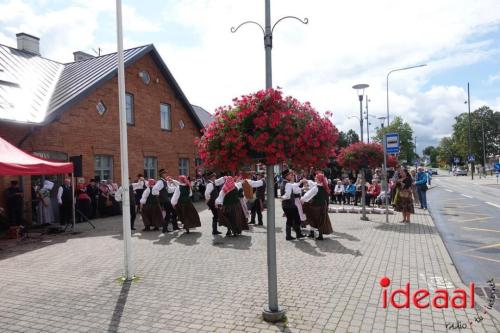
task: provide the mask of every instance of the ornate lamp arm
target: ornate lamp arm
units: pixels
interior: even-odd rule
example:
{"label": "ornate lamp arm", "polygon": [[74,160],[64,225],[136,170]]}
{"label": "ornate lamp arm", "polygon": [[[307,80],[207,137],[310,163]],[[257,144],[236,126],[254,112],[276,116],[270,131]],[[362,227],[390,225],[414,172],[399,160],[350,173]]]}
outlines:
{"label": "ornate lamp arm", "polygon": [[286,19],[289,18],[297,20],[302,23],[304,24],[308,24],[308,18],[304,18],[304,20],[301,20],[300,18],[293,16],[286,16],[281,18],[277,21],[276,21],[271,30],[271,34],[272,34],[277,24],[281,22],[281,21]]}
{"label": "ornate lamp arm", "polygon": [[246,21],[242,23],[235,28],[233,27],[230,29],[232,33],[234,33],[241,27],[246,24],[253,24],[257,25],[262,31],[264,36],[265,34],[265,32],[263,27],[258,23],[254,21]]}

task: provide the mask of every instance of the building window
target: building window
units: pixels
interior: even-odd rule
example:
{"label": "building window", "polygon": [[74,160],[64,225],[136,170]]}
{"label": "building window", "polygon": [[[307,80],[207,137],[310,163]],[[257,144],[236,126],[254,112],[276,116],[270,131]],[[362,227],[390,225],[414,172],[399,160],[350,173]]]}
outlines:
{"label": "building window", "polygon": [[156,179],[157,171],[157,158],[155,157],[145,157],[144,160],[144,177],[147,179]]}
{"label": "building window", "polygon": [[95,177],[99,177],[101,181],[102,180],[112,180],[113,178],[113,157],[108,155],[95,155],[94,169],[94,173]]}
{"label": "building window", "polygon": [[134,104],[134,97],[132,94],[128,93],[126,93],[126,108],[127,124],[133,125],[135,123]]}
{"label": "building window", "polygon": [[188,176],[189,174],[189,159],[187,158],[180,158],[179,161],[179,175],[183,175]]}
{"label": "building window", "polygon": [[162,103],[160,106],[161,120],[161,129],[164,130],[171,130],[171,125],[170,106],[171,105]]}

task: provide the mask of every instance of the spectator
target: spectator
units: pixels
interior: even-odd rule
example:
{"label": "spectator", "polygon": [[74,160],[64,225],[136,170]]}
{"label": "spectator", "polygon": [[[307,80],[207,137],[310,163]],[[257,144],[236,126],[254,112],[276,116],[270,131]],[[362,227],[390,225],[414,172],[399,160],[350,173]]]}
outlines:
{"label": "spectator", "polygon": [[[411,191],[412,180],[410,175],[406,169],[402,169],[400,173],[401,177],[398,179],[399,189],[399,194],[397,195],[396,206],[396,211],[402,212],[403,218],[402,223],[410,223],[410,214],[414,213],[414,209]],[[423,168],[422,171],[423,174]]]}
{"label": "spectator", "polygon": [[426,172],[424,172],[423,168],[419,166],[418,171],[414,184],[416,185],[421,208],[422,209],[427,210],[427,207],[426,192],[428,188],[427,185],[428,180],[427,179],[428,177]]}
{"label": "spectator", "polygon": [[45,180],[41,189],[37,190],[37,197],[39,201],[38,206],[38,223],[43,225],[44,224],[52,224],[55,220],[50,197],[51,195],[51,191],[54,187],[54,183],[50,181]]}
{"label": "spectator", "polygon": [[87,185],[86,192],[89,197],[90,197],[91,201],[91,205],[90,214],[88,217],[91,219],[93,219],[97,217],[97,213],[99,194],[99,190],[95,179],[91,179],[89,184]]}
{"label": "spectator", "polygon": [[344,197],[344,203],[351,204],[351,198],[354,203],[354,200],[356,192],[356,185],[352,184],[352,182],[349,178],[347,181],[347,185],[345,186]]}
{"label": "spectator", "polygon": [[334,193],[335,203],[340,204],[344,203],[343,202],[344,190],[344,186],[340,180],[337,180],[334,190]]}
{"label": "spectator", "polygon": [[375,202],[375,199],[380,195],[381,191],[381,187],[377,180],[373,178],[372,183],[368,188],[368,190],[366,194],[366,202],[369,207],[372,201]]}
{"label": "spectator", "polygon": [[6,207],[7,211],[8,221],[10,225],[22,225],[23,199],[23,191],[19,188],[18,181],[13,180],[15,181],[11,181],[11,186],[5,190],[6,203]]}
{"label": "spectator", "polygon": [[[412,193],[415,206],[416,205],[420,205],[419,197],[418,194],[417,187],[413,181],[412,185]],[[411,169],[411,174],[412,180],[415,181],[416,177],[416,171],[414,168],[412,171]]]}

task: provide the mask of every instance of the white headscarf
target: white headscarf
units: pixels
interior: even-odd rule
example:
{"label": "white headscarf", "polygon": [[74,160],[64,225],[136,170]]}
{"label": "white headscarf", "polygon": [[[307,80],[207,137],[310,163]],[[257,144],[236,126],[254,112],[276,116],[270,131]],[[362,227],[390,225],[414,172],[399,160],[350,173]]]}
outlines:
{"label": "white headscarf", "polygon": [[54,186],[54,183],[48,180],[44,180],[43,187],[43,188],[48,190],[52,190]]}

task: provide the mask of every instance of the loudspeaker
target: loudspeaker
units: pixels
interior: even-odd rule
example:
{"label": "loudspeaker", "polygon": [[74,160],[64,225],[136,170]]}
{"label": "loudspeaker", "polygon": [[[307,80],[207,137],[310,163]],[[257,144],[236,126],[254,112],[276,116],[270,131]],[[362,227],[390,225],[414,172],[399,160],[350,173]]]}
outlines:
{"label": "loudspeaker", "polygon": [[82,155],[78,155],[80,156],[72,156],[69,158],[70,162],[72,162],[74,166],[74,176],[77,177],[83,177],[82,160]]}

